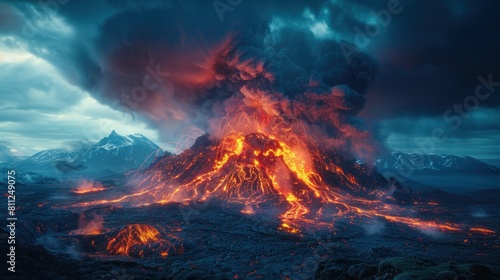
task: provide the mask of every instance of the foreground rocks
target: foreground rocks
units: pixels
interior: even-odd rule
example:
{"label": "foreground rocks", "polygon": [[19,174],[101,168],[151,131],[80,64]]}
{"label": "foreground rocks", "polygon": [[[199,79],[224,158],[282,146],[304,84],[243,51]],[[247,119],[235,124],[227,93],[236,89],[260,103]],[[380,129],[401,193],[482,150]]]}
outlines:
{"label": "foreground rocks", "polygon": [[[456,232],[425,231],[381,219],[339,219],[330,227],[315,227],[314,224],[298,233],[290,233],[279,229],[281,221],[273,218],[276,213],[263,211],[262,215],[249,215],[241,212],[241,207],[206,203],[151,205],[140,207],[125,207],[103,206],[86,208],[52,207],[52,195],[61,190],[44,188],[26,189],[24,195],[20,197],[19,226],[16,237],[16,279],[169,279],[173,280],[196,279],[376,279],[500,279],[499,269],[500,257],[498,233]],[[447,205],[446,209],[423,205],[418,206],[419,215],[426,219],[456,220],[469,225],[478,224],[495,230],[500,222],[499,203],[481,203],[481,210],[490,215],[483,218],[472,216],[469,209],[461,205]],[[108,246],[117,233],[133,224],[142,224],[157,228],[161,240],[132,245],[126,252],[109,250]],[[99,234],[86,234],[79,222],[82,217],[103,216],[103,226]],[[166,251],[162,246],[167,240],[182,250]],[[0,253],[5,259],[8,244],[0,241]],[[0,279],[9,279],[7,269],[1,269]],[[8,232],[0,231],[0,239],[6,240]],[[140,234],[131,232],[133,241]]]}
{"label": "foreground rocks", "polygon": [[349,260],[330,260],[319,265],[315,275],[315,279],[320,280],[350,280],[354,279],[359,280],[424,280],[429,279],[448,280],[489,280],[500,279],[500,266],[493,266],[478,264],[448,262],[442,263],[438,263],[419,257],[395,257],[382,260],[378,265],[372,265],[364,263],[350,264],[356,262]]}

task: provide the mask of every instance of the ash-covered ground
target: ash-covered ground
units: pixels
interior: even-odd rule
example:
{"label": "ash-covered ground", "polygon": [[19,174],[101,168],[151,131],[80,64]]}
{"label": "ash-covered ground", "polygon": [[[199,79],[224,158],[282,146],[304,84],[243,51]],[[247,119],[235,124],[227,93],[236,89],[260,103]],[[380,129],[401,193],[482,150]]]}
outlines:
{"label": "ash-covered ground", "polygon": [[[458,196],[439,191],[415,193],[394,192],[395,202],[411,210],[412,216],[424,219],[439,219],[474,227],[489,229],[493,232],[427,230],[377,218],[338,218],[328,226],[311,224],[300,226],[300,232],[287,231],[271,206],[267,209],[263,206],[250,215],[242,205],[222,203],[214,200],[202,203],[173,203],[134,207],[124,205],[100,206],[87,208],[75,207],[67,202],[85,200],[90,196],[100,197],[124,187],[118,182],[111,189],[89,194],[76,194],[63,184],[18,186],[16,194],[17,203],[16,250],[16,278],[21,279],[394,279],[496,279],[500,278],[500,239],[498,235],[500,228],[500,201],[495,190]],[[110,245],[123,245],[127,240],[112,241],[116,237],[128,238],[132,245],[121,252]],[[140,242],[141,229],[148,227],[153,233],[144,243]],[[7,252],[7,242],[2,242],[2,252]],[[2,239],[6,240],[8,234],[3,226]],[[12,276],[5,268],[1,275]]]}

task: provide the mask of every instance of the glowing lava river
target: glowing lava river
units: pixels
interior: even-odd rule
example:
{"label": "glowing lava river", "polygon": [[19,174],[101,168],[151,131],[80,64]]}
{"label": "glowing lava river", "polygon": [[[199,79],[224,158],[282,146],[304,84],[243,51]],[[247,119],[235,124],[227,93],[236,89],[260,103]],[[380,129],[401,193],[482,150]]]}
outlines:
{"label": "glowing lava river", "polygon": [[[219,135],[212,137],[205,135],[197,138],[192,147],[177,155],[167,154],[158,158],[147,169],[93,182],[86,180],[78,186],[69,188],[65,184],[27,185],[20,200],[22,219],[18,241],[25,245],[25,253],[36,257],[35,263],[49,261],[58,274],[72,275],[76,279],[115,279],[128,276],[140,279],[335,279],[343,275],[351,275],[349,279],[374,279],[379,276],[389,279],[399,274],[414,272],[404,270],[415,266],[424,278],[448,267],[454,262],[464,263],[452,269],[458,275],[478,275],[476,263],[498,264],[500,241],[498,234],[500,200],[459,196],[438,192],[415,192],[381,176],[372,166],[357,163],[355,159],[318,147],[299,123],[288,124],[270,121],[266,126],[260,126],[246,115],[234,121],[222,121]],[[360,264],[372,274],[364,278],[349,274]],[[479,208],[484,215],[471,214]],[[495,266],[488,266],[495,273]]]}
{"label": "glowing lava river", "polygon": [[[106,195],[106,199],[86,201],[71,205],[81,207],[102,205],[143,206],[154,204],[201,202],[212,200],[225,204],[241,205],[241,213],[252,215],[275,212],[282,222],[279,228],[292,233],[298,233],[309,228],[334,227],[336,219],[373,218],[380,218],[423,230],[454,231],[470,231],[478,227],[438,219],[426,220],[412,217],[415,209],[403,207],[404,203],[399,203],[391,195],[397,186],[390,184],[370,166],[360,165],[354,160],[320,149],[307,135],[305,129],[296,123],[289,125],[282,122],[273,123],[262,128],[249,116],[242,114],[233,121],[221,125],[220,140],[211,140],[207,135],[200,137],[192,147],[179,155],[160,158],[147,169],[144,175],[136,175],[128,185],[134,192],[118,195]],[[484,233],[495,234],[493,230],[481,228]]]}

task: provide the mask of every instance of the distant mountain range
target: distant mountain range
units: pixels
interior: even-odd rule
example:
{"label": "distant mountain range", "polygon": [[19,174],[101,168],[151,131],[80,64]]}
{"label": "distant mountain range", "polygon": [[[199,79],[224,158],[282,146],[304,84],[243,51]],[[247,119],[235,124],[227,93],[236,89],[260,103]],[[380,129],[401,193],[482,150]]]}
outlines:
{"label": "distant mountain range", "polygon": [[374,164],[381,173],[391,172],[399,175],[408,176],[412,174],[419,175],[427,174],[460,173],[472,173],[476,174],[481,173],[500,173],[500,169],[494,166],[481,161],[469,156],[461,156],[437,154],[425,154],[411,153],[393,152],[385,157],[377,159]]}
{"label": "distant mountain range", "polygon": [[[10,152],[11,148],[0,141],[0,163],[0,170],[9,169],[14,169],[18,171],[19,176],[25,175],[23,180],[27,183],[44,180],[48,177],[56,178],[65,177],[97,177],[112,174],[119,174],[129,170],[148,167],[155,158],[165,153],[157,145],[141,134],[123,136],[113,131],[95,144],[82,144],[78,148],[66,149],[56,149],[44,150],[24,159],[13,156]],[[375,160],[374,165],[382,175],[393,174],[403,176],[437,174],[500,174],[500,168],[483,162],[468,156],[460,156],[436,154],[424,154],[394,152]]]}
{"label": "distant mountain range", "polygon": [[[98,142],[92,145],[85,145],[75,149],[52,149],[39,152],[25,159],[15,162],[4,163],[3,168],[15,169],[25,173],[29,172],[38,174],[49,177],[56,177],[70,175],[91,175],[95,178],[95,175],[111,173],[120,173],[141,167],[146,167],[154,160],[156,156],[164,153],[157,145],[141,134],[136,134],[124,136],[112,131],[110,135],[102,139]],[[31,173],[30,178],[34,176]]]}
{"label": "distant mountain range", "polygon": [[122,136],[113,131],[109,136],[102,139],[81,155],[84,164],[90,167],[106,168],[116,172],[120,172],[141,167],[141,166],[146,167],[152,162],[156,154],[160,154],[161,150],[157,145],[141,134],[137,134]]}

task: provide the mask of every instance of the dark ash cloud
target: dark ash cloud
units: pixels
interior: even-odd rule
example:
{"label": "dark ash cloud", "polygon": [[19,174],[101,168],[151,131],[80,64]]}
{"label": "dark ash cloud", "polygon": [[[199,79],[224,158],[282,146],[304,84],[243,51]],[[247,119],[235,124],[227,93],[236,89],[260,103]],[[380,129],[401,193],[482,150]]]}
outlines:
{"label": "dark ash cloud", "polygon": [[[55,66],[68,82],[90,93],[103,104],[125,111],[132,111],[135,117],[160,132],[163,140],[171,140],[188,125],[210,130],[212,118],[226,112],[227,102],[256,107],[267,104],[263,112],[271,115],[277,113],[288,118],[301,117],[325,137],[351,139],[353,143],[341,143],[360,152],[366,143],[357,148],[351,145],[367,137],[365,124],[357,117],[358,113],[372,124],[407,117],[419,116],[437,119],[454,103],[460,103],[474,92],[478,76],[492,75],[494,81],[500,81],[500,56],[496,55],[499,45],[500,21],[495,13],[500,7],[496,2],[468,2],[460,0],[436,1],[400,1],[404,8],[400,15],[394,15],[380,35],[372,38],[369,45],[347,61],[339,45],[342,40],[351,42],[356,34],[355,27],[363,28],[374,23],[373,13],[386,8],[388,2],[355,1],[243,1],[223,14],[223,22],[211,1],[149,1],[145,4],[134,1],[71,1],[57,7],[56,13],[47,13],[37,0],[1,4],[0,35],[16,38],[11,44],[16,44]],[[481,108],[499,109],[500,99],[497,93],[479,104]],[[377,135],[396,133],[414,134],[396,126],[385,126]],[[480,126],[464,125],[456,137],[476,133]],[[34,26],[35,34],[27,39],[22,30],[28,25]],[[22,105],[44,110],[43,104],[32,103]],[[60,98],[60,102],[69,104],[76,100]],[[329,124],[316,126],[320,122]]]}

